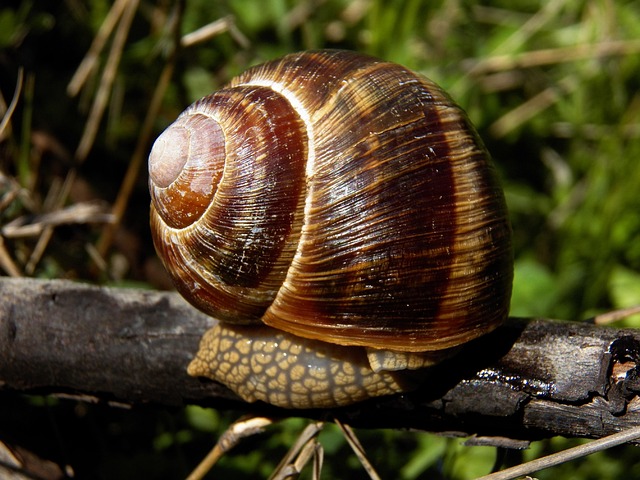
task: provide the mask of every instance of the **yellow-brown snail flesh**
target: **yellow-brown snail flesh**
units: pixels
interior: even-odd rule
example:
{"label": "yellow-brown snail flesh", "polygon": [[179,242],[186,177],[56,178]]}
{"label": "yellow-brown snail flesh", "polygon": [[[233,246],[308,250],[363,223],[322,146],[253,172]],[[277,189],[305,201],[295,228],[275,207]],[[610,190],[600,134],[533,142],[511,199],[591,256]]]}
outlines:
{"label": "yellow-brown snail flesh", "polygon": [[248,401],[261,400],[281,406],[297,408],[330,407],[415,388],[414,373],[402,369],[426,366],[456,347],[496,328],[507,316],[511,290],[512,266],[510,231],[503,194],[488,155],[463,111],[434,83],[398,65],[344,50],[297,53],[253,68],[231,81],[227,87],[192,104],[157,140],[150,155],[151,223],[155,246],[181,294],[195,306],[222,321],[205,335],[188,373],[218,379]]}

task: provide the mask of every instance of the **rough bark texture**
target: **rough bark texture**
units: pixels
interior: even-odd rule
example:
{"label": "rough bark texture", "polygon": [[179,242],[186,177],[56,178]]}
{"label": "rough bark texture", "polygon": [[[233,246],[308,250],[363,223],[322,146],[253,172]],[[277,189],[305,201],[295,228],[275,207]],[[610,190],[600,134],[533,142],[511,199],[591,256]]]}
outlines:
{"label": "rough bark texture", "polygon": [[552,435],[600,437],[640,423],[638,361],[640,354],[640,332],[591,326],[586,324],[543,320],[513,319],[493,333],[469,345],[458,356],[429,371],[423,388],[411,394],[385,398],[330,412],[280,410],[264,405],[244,405],[226,388],[216,383],[188,377],[186,367],[196,350],[201,334],[216,321],[190,307],[175,294],[127,289],[104,288],[63,281],[41,281],[29,279],[0,279],[0,394],[4,391],[74,394],[127,403],[150,402],[169,406],[196,403],[224,408],[231,406],[262,414],[289,416],[298,415],[321,418],[333,415],[354,426],[408,428],[472,437],[472,443],[524,447],[528,441]]}

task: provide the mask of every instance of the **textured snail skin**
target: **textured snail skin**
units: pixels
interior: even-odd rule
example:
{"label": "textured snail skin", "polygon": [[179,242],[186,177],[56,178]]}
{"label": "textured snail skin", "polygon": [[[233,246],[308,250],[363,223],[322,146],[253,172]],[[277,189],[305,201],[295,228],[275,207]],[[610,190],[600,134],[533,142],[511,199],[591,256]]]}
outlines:
{"label": "textured snail skin", "polygon": [[251,402],[259,400],[285,408],[330,408],[362,401],[374,397],[412,390],[418,385],[417,371],[386,371],[374,372],[370,366],[364,349],[335,345],[320,341],[305,339],[265,326],[248,326],[219,324],[206,332],[201,341],[201,347],[196,357],[189,365],[188,373],[193,376],[206,376],[222,382],[246,401]]}
{"label": "textured snail skin", "polygon": [[[510,230],[504,198],[488,155],[464,113],[431,81],[395,64],[343,50],[298,53],[253,68],[231,81],[227,87],[191,105],[157,140],[150,155],[151,225],[156,248],[179,291],[195,306],[225,322],[269,325],[297,343],[310,339],[334,344],[365,347],[360,352],[381,350],[395,368],[418,367],[497,327],[507,316],[511,291],[512,265]],[[264,347],[248,349],[232,326],[221,325],[222,331],[207,334],[189,372],[220,380],[248,400],[260,399],[286,407],[333,406],[408,388],[396,373],[369,372],[383,387],[375,386],[357,394],[322,394],[273,380],[300,373],[298,361],[274,361],[285,370],[283,374],[254,368],[255,379],[242,378],[238,352],[255,352],[248,365],[271,362]],[[344,353],[337,353],[327,371],[341,371]],[[345,376],[328,385],[329,389],[347,391]],[[407,352],[396,359],[387,352]],[[274,393],[267,392],[266,384],[275,387]],[[284,342],[280,336],[271,345]]]}

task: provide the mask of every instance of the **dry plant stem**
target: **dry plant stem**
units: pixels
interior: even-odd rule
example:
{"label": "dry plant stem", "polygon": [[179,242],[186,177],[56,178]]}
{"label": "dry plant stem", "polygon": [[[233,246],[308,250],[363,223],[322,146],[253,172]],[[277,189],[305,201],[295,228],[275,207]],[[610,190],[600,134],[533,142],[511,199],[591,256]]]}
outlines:
{"label": "dry plant stem", "polygon": [[350,426],[342,423],[337,418],[333,418],[335,422],[342,431],[347,441],[367,473],[372,480],[380,480],[380,478],[373,466],[369,461],[363,448],[357,437]]}
{"label": "dry plant stem", "polygon": [[628,55],[640,52],[640,40],[620,40],[618,41],[608,41],[590,44],[583,44],[566,47],[531,51],[516,55],[498,55],[477,62],[467,71],[472,75],[481,75],[494,72],[528,68],[551,64],[566,63],[586,59],[617,55]]}
{"label": "dry plant stem", "polygon": [[24,78],[24,71],[22,67],[19,67],[14,94],[10,103],[7,109],[0,122],[0,142],[3,138],[4,131],[7,127],[14,112],[21,94]]}
{"label": "dry plant stem", "polygon": [[35,74],[27,73],[23,91],[22,123],[20,137],[20,143],[16,166],[18,182],[23,187],[31,192],[36,182],[36,177],[37,167],[31,163],[32,119],[34,106]]}
{"label": "dry plant stem", "polygon": [[594,324],[599,325],[607,325],[614,322],[628,317],[633,315],[640,314],[640,304],[635,306],[621,309],[608,312],[595,316],[592,320]]}
{"label": "dry plant stem", "polygon": [[72,97],[76,96],[86,81],[88,77],[96,68],[100,53],[103,49],[108,39],[121,16],[129,0],[116,0],[99,29],[86,55],[76,71],[67,88],[67,93]]}
{"label": "dry plant stem", "polygon": [[34,453],[13,445],[9,445],[0,441],[0,478],[3,480],[52,480],[67,479],[72,477],[73,472],[70,467],[63,467],[49,460],[44,459],[38,456]]}
{"label": "dry plant stem", "polygon": [[85,243],[85,250],[89,256],[90,260],[93,264],[98,270],[100,272],[107,272],[108,266],[107,262],[105,261],[104,257],[99,254],[95,246],[91,243]]}
{"label": "dry plant stem", "polygon": [[293,30],[302,25],[306,22],[313,12],[316,7],[310,4],[304,3],[300,3],[290,10],[287,14],[283,19],[283,24],[287,25],[288,29]]}
{"label": "dry plant stem", "polygon": [[640,438],[640,427],[634,427],[626,430],[591,442],[587,444],[575,447],[553,454],[479,478],[476,480],[510,480],[524,475],[528,475],[543,469],[558,465],[564,463],[604,450],[635,440]]}
{"label": "dry plant stem", "polygon": [[323,449],[317,439],[312,439],[305,445],[296,459],[293,463],[288,465],[276,476],[272,477],[273,480],[283,480],[293,478],[298,478],[303,469],[311,459],[313,459],[312,470],[312,478],[315,480],[319,480],[321,475],[323,459]]}
{"label": "dry plant stem", "polygon": [[31,276],[34,272],[37,265],[44,253],[48,244],[52,237],[54,229],[50,226],[45,227],[38,239],[36,245],[29,258],[29,260],[25,266],[25,271],[27,275]]}
{"label": "dry plant stem", "polygon": [[45,251],[48,244],[52,237],[54,231],[53,227],[46,227],[43,231],[39,237],[35,247],[30,256],[29,260],[25,266],[25,272],[28,276],[32,276],[38,263],[42,257]]}
{"label": "dry plant stem", "polygon": [[[276,480],[284,478],[290,475],[291,472],[287,469],[292,463],[294,458],[306,457],[307,461],[309,457],[307,456],[308,452],[303,454],[301,451],[306,450],[307,446],[314,442],[321,431],[323,427],[323,422],[315,422],[309,424],[301,433],[295,442],[274,470],[274,472],[270,478],[270,480]],[[296,466],[301,470],[305,463],[296,461]]]}
{"label": "dry plant stem", "polygon": [[[162,71],[152,98],[143,124],[141,128],[137,143],[122,184],[112,210],[113,218],[113,223],[106,226],[96,246],[96,250],[101,257],[105,257],[112,243],[115,232],[123,217],[142,165],[145,159],[153,130],[154,124],[161,106],[164,95],[169,85],[174,70],[177,50],[174,48],[167,61]],[[179,10],[178,18],[174,24],[176,37],[181,23],[182,10]]]}
{"label": "dry plant stem", "polygon": [[62,208],[58,208],[48,213],[32,215],[24,215],[13,220],[2,227],[2,234],[7,238],[17,238],[34,237],[42,234],[45,230],[61,225],[95,223],[107,223],[111,221],[112,217],[110,213],[105,212],[105,206],[96,202],[89,201],[85,202],[81,202]]}
{"label": "dry plant stem", "polygon": [[75,157],[79,162],[83,162],[86,158],[94,142],[97,131],[108,101],[122,53],[131,24],[138,5],[138,0],[132,0],[127,2],[114,36],[113,42],[111,48],[105,67],[83,134],[76,152]]}
{"label": "dry plant stem", "polygon": [[316,440],[314,443],[315,447],[313,453],[314,457],[312,476],[313,480],[320,480],[323,465],[324,453],[323,447]]}
{"label": "dry plant stem", "polygon": [[180,43],[182,48],[192,46],[196,44],[204,42],[216,36],[229,30],[230,26],[233,22],[233,16],[226,16],[208,24],[182,37]]}
{"label": "dry plant stem", "polygon": [[569,3],[569,0],[552,0],[545,3],[543,7],[527,20],[521,27],[517,29],[507,38],[497,46],[493,53],[508,52],[517,51],[522,48],[533,35],[540,30],[549,22],[556,18],[558,14],[565,4]]}
{"label": "dry plant stem", "polygon": [[252,42],[248,38],[237,26],[235,22],[231,22],[228,29],[230,36],[245,50],[250,48]]}
{"label": "dry plant stem", "polygon": [[[563,6],[567,0],[552,0],[545,3],[545,5],[532,16],[519,28],[515,32],[497,45],[487,57],[508,55],[512,52],[516,52],[522,49],[528,40],[546,24],[551,20],[556,18],[557,13]],[[473,61],[472,66],[468,71],[470,75],[475,76],[478,72],[482,72],[481,64]],[[453,86],[451,91],[455,91],[457,87]]]}
{"label": "dry plant stem", "polygon": [[243,438],[257,434],[262,433],[266,427],[272,424],[274,420],[264,417],[255,417],[247,418],[245,417],[232,424],[222,435],[212,450],[191,473],[186,480],[200,480],[206,475],[220,458],[240,442]]}
{"label": "dry plant stem", "polygon": [[166,64],[157,86],[141,131],[140,136],[117,197],[112,208],[113,222],[106,226],[97,244],[96,249],[100,256],[105,257],[112,243],[115,232],[122,219],[127,207],[128,203],[130,197],[145,156],[147,147],[149,143],[154,122],[161,103],[162,98],[168,85],[173,72],[174,62]]}
{"label": "dry plant stem", "polygon": [[623,138],[634,139],[640,137],[640,123],[627,123],[616,126],[588,123],[577,125],[567,122],[554,122],[551,126],[554,136],[561,138],[571,138],[578,135],[589,140],[598,139],[616,134]]}
{"label": "dry plant stem", "polygon": [[0,188],[4,188],[5,192],[0,198],[0,213],[7,209],[9,205],[11,205],[16,198],[21,197],[21,188],[16,182],[15,178],[10,178],[6,176],[0,171]]}
{"label": "dry plant stem", "polygon": [[0,265],[7,274],[12,277],[21,277],[22,273],[11,257],[5,246],[4,242],[4,238],[0,235]]}
{"label": "dry plant stem", "polygon": [[[31,254],[29,259],[25,267],[25,271],[28,275],[32,275],[48,244],[53,234],[54,229],[53,226],[46,226],[43,230],[34,249]],[[52,202],[53,204],[51,210],[61,209],[65,202],[72,185],[76,177],[76,173],[75,169],[71,169],[68,173],[64,183],[56,197]]]}
{"label": "dry plant stem", "polygon": [[530,119],[557,102],[562,95],[573,93],[580,83],[577,76],[570,75],[560,80],[557,84],[547,88],[541,92],[505,114],[497,120],[490,126],[490,130],[493,136],[497,138],[503,137]]}

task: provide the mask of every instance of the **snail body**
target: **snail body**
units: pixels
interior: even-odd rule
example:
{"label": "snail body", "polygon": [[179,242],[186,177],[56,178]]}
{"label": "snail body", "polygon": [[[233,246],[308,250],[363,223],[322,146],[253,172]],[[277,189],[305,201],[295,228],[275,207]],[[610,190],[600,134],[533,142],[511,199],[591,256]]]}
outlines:
{"label": "snail body", "polygon": [[248,401],[262,400],[284,407],[305,408],[337,406],[416,387],[415,372],[405,371],[430,365],[461,345],[494,329],[507,317],[513,276],[510,231],[503,194],[487,153],[463,111],[434,83],[400,66],[344,50],[297,53],[250,69],[223,89],[192,104],[156,141],[150,155],[151,227],[156,248],[179,291],[191,304],[222,321],[203,337],[199,353],[189,367],[189,374],[218,379]]}

